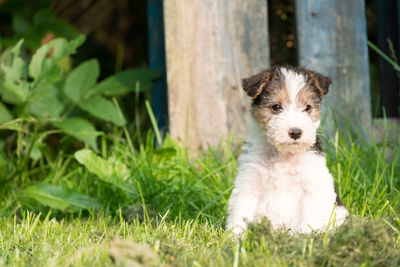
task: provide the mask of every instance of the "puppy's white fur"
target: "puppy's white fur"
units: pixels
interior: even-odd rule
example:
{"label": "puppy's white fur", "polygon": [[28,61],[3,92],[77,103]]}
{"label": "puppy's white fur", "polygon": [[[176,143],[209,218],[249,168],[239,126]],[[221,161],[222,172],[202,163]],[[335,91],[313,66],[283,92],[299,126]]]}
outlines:
{"label": "puppy's white fur", "polygon": [[[282,67],[281,71],[285,80],[285,84],[290,100],[279,114],[273,116],[266,127],[262,127],[251,115],[248,119],[249,131],[239,162],[238,173],[229,203],[227,223],[227,229],[233,229],[233,233],[240,234],[246,229],[246,222],[259,221],[262,217],[267,217],[275,228],[284,227],[294,233],[308,233],[313,230],[320,230],[328,225],[330,219],[336,221],[336,225],[341,225],[348,213],[344,206],[335,206],[336,196],[333,178],[328,169],[323,154],[309,149],[316,141],[317,130],[320,124],[320,120],[314,121],[304,111],[304,107],[295,102],[298,92],[306,86],[306,80],[304,76],[291,70]],[[288,130],[294,127],[300,128],[303,132],[300,139],[294,141],[288,134]]]}

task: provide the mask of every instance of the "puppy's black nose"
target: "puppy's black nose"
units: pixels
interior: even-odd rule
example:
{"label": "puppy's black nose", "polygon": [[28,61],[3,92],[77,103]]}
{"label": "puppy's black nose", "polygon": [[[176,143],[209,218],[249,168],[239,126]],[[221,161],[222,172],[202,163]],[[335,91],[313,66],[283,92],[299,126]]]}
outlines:
{"label": "puppy's black nose", "polygon": [[288,133],[291,138],[295,140],[300,138],[302,134],[302,130],[298,128],[292,128],[288,131],[290,132]]}

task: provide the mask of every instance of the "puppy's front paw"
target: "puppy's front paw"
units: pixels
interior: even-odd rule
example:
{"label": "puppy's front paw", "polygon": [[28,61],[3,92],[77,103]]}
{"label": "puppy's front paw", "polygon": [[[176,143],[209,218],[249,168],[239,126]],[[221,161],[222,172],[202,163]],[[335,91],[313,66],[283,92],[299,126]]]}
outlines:
{"label": "puppy's front paw", "polygon": [[349,214],[347,210],[344,206],[337,206],[335,209],[335,214],[336,224],[335,222],[336,227],[340,226],[344,222],[346,218]]}
{"label": "puppy's front paw", "polygon": [[245,227],[243,226],[231,224],[228,224],[226,227],[226,231],[230,231],[234,236],[238,238],[242,237],[243,234],[245,230]]}

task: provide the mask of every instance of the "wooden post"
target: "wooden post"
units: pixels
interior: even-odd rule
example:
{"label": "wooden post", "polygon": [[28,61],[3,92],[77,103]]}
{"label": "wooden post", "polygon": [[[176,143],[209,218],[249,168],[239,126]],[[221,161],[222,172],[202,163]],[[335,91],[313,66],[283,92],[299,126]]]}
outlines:
{"label": "wooden post", "polygon": [[354,132],[368,135],[371,127],[371,114],[367,41],[365,11],[365,0],[305,0],[295,1],[296,23],[298,37],[299,61],[300,65],[322,73],[330,77],[333,82],[330,92],[324,100],[327,132],[332,134],[335,130],[333,120],[337,121],[337,126],[348,127]]}
{"label": "wooden post", "polygon": [[245,117],[245,110],[248,100],[241,88],[241,79],[269,67],[269,53],[267,23],[267,10],[266,1],[252,0],[203,0],[199,1],[179,0],[164,0],[164,15],[168,94],[169,118],[171,136],[193,148],[204,147],[208,145],[215,145],[232,131],[236,135],[243,136],[246,130]]}

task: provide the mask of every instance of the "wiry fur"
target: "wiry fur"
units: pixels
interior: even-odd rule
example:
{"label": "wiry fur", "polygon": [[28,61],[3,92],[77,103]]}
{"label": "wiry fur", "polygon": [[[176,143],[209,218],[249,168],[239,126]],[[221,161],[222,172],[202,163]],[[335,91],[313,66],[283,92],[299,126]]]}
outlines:
{"label": "wiry fur", "polygon": [[[243,87],[249,96],[253,98],[253,102],[249,118],[249,132],[243,152],[239,159],[238,173],[229,203],[227,223],[227,229],[233,229],[234,233],[240,234],[246,227],[246,222],[257,221],[266,216],[276,228],[284,227],[295,233],[307,233],[313,230],[318,230],[328,225],[331,215],[336,221],[336,225],[340,225],[348,214],[335,191],[333,178],[328,169],[326,163],[317,134],[320,123],[321,99],[328,91],[330,83],[329,78],[317,73],[304,69],[297,69],[290,67],[276,67],[271,70],[262,72],[250,78],[243,80]],[[293,128],[301,129],[301,136],[297,139],[292,138],[288,133]],[[276,112],[276,105],[282,108]]]}

